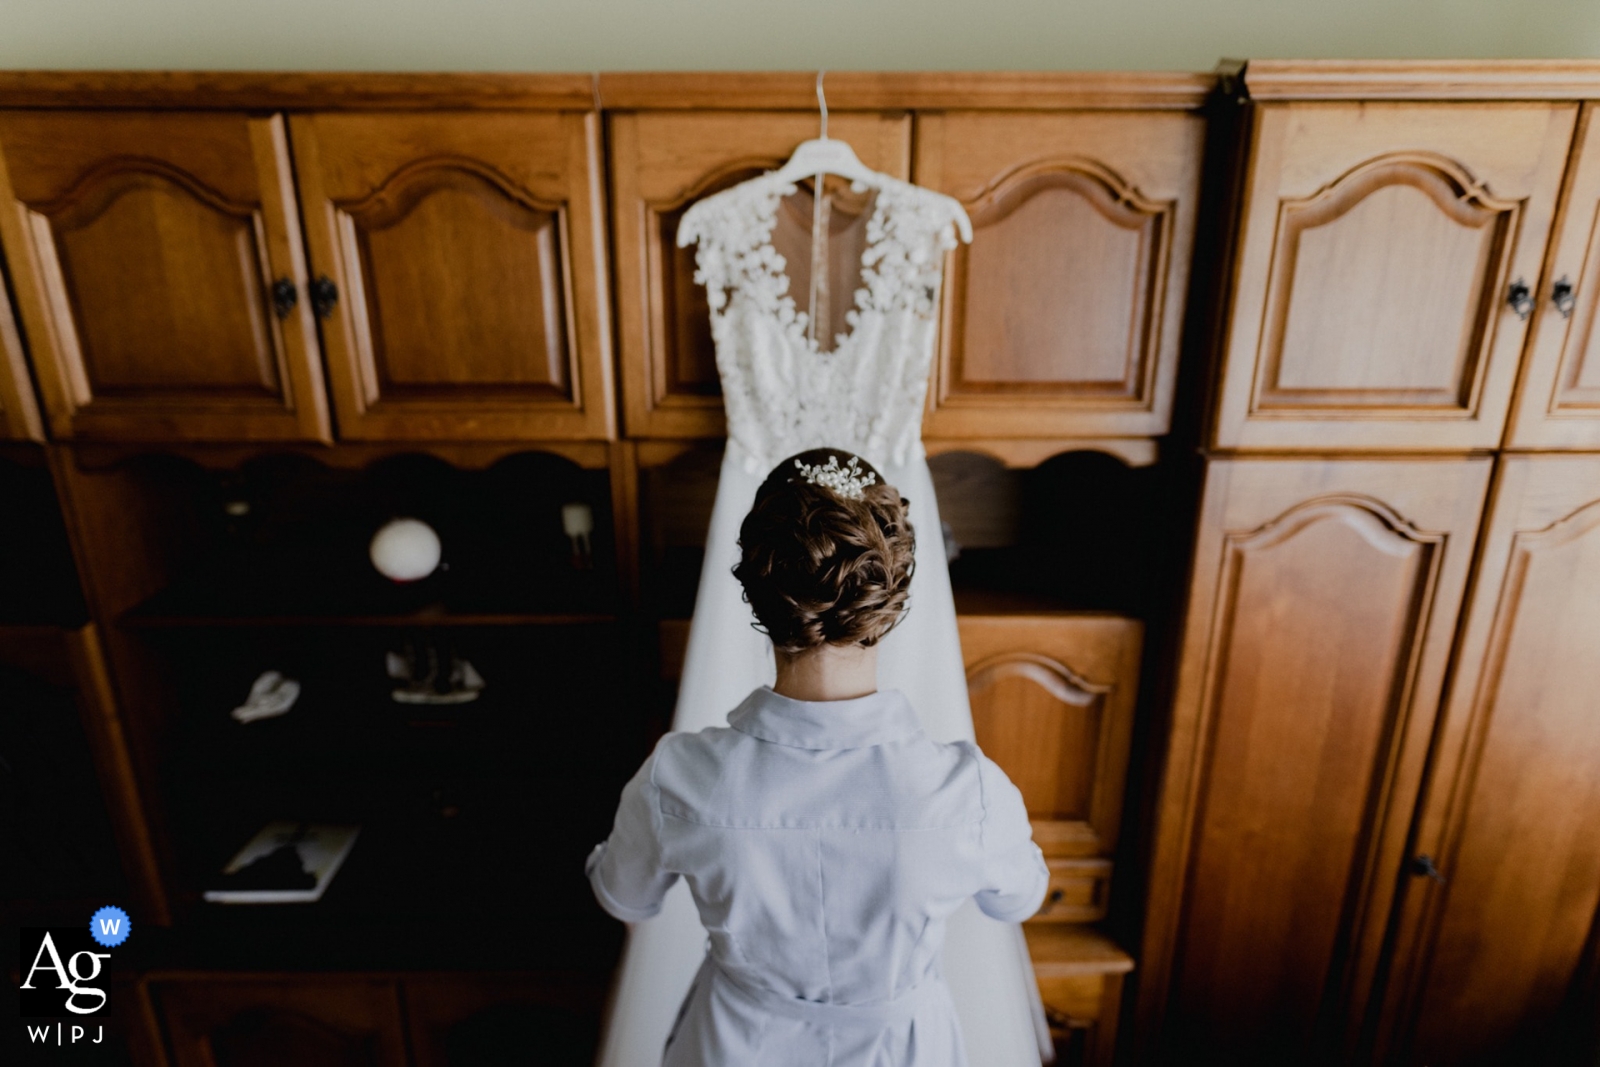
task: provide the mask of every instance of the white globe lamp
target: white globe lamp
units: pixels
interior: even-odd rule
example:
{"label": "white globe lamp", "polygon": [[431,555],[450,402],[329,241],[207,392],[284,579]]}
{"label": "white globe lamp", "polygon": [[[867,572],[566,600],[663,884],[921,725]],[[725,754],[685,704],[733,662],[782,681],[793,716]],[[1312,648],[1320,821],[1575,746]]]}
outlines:
{"label": "white globe lamp", "polygon": [[369,545],[369,556],[375,568],[386,577],[397,583],[409,583],[428,577],[436,570],[441,560],[442,550],[440,538],[431,526],[420,520],[412,518],[397,518],[387,523],[376,532]]}

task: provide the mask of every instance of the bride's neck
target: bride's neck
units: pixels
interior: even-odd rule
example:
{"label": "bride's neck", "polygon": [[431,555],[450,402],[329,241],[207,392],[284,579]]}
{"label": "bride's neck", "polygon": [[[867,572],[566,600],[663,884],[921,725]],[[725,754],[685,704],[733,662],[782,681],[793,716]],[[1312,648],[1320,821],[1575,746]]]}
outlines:
{"label": "bride's neck", "polygon": [[780,695],[800,701],[828,701],[852,699],[869,695],[877,691],[877,647],[825,645],[799,654],[776,651],[776,681],[773,688]]}

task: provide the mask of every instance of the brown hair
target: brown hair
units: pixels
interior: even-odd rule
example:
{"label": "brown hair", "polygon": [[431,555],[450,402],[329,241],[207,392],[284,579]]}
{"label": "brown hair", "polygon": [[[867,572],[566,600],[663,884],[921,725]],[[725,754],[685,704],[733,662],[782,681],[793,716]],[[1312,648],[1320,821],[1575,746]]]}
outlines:
{"label": "brown hair", "polygon": [[[768,635],[777,649],[794,655],[826,644],[873,646],[898,623],[905,609],[914,565],[915,535],[908,517],[909,502],[866,461],[840,449],[813,449],[785,459],[766,477],[740,530],[741,561],[733,570],[758,620],[757,628]],[[872,484],[862,489],[860,500],[844,496],[825,485],[809,483],[797,465],[826,466],[832,458],[843,468],[853,459],[862,475],[872,474]]]}

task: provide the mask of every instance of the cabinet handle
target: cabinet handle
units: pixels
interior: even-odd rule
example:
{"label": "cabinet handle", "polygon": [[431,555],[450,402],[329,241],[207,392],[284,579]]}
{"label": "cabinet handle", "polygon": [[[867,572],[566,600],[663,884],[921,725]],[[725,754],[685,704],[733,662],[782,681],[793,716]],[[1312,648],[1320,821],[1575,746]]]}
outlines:
{"label": "cabinet handle", "polygon": [[1431,856],[1423,854],[1415,857],[1409,862],[1410,872],[1414,875],[1425,876],[1434,880],[1442,885],[1447,883],[1446,877],[1440,872]]}
{"label": "cabinet handle", "polygon": [[1051,892],[1036,913],[1036,915],[1043,916],[1049,914],[1056,904],[1060,903],[1064,898],[1065,894],[1063,889],[1057,888]]}
{"label": "cabinet handle", "polygon": [[294,282],[285,276],[274,281],[271,287],[271,298],[276,315],[280,319],[286,319],[298,302],[298,289]]}
{"label": "cabinet handle", "polygon": [[313,310],[318,318],[326,318],[331,315],[339,296],[336,284],[325,275],[320,275],[310,283],[309,289]]}
{"label": "cabinet handle", "polygon": [[1575,306],[1575,287],[1568,276],[1564,276],[1553,284],[1551,294],[1552,301],[1558,311],[1564,319],[1569,319]]}
{"label": "cabinet handle", "polygon": [[1535,305],[1532,291],[1521,277],[1512,282],[1508,290],[1507,301],[1520,320],[1527,320]]}

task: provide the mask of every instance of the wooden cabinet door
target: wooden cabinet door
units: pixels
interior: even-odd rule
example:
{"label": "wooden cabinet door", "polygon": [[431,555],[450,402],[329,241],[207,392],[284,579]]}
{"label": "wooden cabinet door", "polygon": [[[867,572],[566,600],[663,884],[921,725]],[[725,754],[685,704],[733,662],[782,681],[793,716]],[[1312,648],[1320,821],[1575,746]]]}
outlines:
{"label": "wooden cabinet door", "polygon": [[1033,823],[1035,839],[1048,856],[1108,856],[1115,850],[1137,687],[1142,627],[1138,621],[1114,615],[965,615],[958,620],[978,744],[1021,789]]}
{"label": "wooden cabinet door", "polygon": [[336,299],[323,307],[323,330],[341,437],[361,440],[607,438],[614,436],[598,119],[595,114],[552,112],[337,113],[296,116],[292,128],[314,272],[336,286]]}
{"label": "wooden cabinet door", "polygon": [[1148,901],[1138,1010],[1141,1041],[1164,1041],[1168,1055],[1234,1063],[1299,1063],[1346,1055],[1370,993],[1430,740],[1489,475],[1487,458],[1431,460],[1244,460],[1211,462],[1207,473],[1157,823]]}
{"label": "wooden cabinet door", "polygon": [[305,272],[283,118],[232,113],[6,111],[0,122],[0,233],[52,433],[58,438],[149,440],[329,439],[329,427],[313,321],[305,296]]}
{"label": "wooden cabinet door", "polygon": [[1548,1045],[1588,1002],[1591,1022],[1597,988],[1583,988],[1600,911],[1600,514],[1600,456],[1503,457],[1426,801],[1419,820],[1415,850],[1434,859],[1446,882],[1409,878],[1388,1021],[1394,1062],[1439,1065],[1557,1062]]}
{"label": "wooden cabinet door", "polygon": [[915,179],[963,201],[974,224],[974,241],[953,253],[946,282],[939,358],[924,430],[929,437],[1154,436],[1168,432],[1200,178],[1204,120],[1186,112],[953,112],[918,115]]}
{"label": "wooden cabinet door", "polygon": [[1539,286],[1544,253],[1576,117],[1576,105],[1537,103],[1294,103],[1257,106],[1213,434],[1215,446],[1226,449],[1476,450],[1499,445],[1528,323],[1524,320]]}
{"label": "wooden cabinet door", "polygon": [[[694,201],[781,165],[801,141],[818,136],[818,116],[805,112],[650,111],[610,115],[610,146],[618,312],[626,431],[632,437],[718,437],[726,432],[706,297],[694,280],[695,250],[676,247],[677,222]],[[835,113],[830,116],[829,136],[848,141],[866,166],[903,178],[909,176],[910,119],[902,113]]]}
{"label": "wooden cabinet door", "polygon": [[1506,444],[1517,449],[1600,449],[1600,331],[1596,313],[1600,308],[1600,137],[1600,111],[1594,103],[1584,106],[1562,209],[1554,233],[1554,246],[1538,293],[1531,337]]}
{"label": "wooden cabinet door", "polygon": [[0,440],[43,440],[43,428],[34,394],[20,335],[16,327],[3,278],[0,278]]}
{"label": "wooden cabinet door", "polygon": [[151,988],[169,1038],[174,1067],[402,1067],[407,1065],[400,1010],[393,982],[376,979],[298,974],[281,976],[237,978],[223,973],[185,979],[152,981]]}

